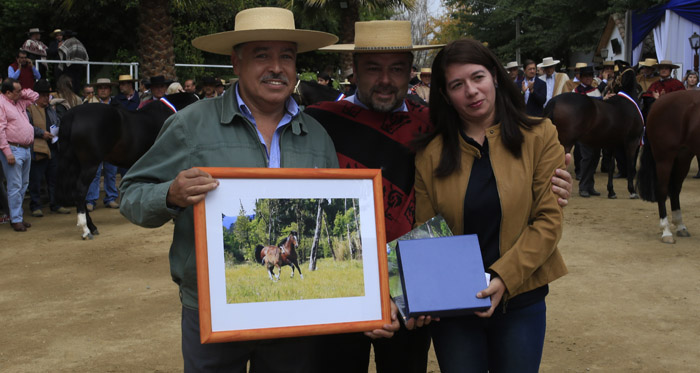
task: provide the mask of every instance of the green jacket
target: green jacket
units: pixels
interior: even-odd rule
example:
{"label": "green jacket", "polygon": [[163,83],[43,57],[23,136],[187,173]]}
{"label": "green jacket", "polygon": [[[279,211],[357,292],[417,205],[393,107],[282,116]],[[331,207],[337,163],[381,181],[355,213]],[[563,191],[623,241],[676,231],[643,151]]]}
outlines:
{"label": "green jacket", "polygon": [[[267,158],[265,148],[260,142],[255,126],[242,115],[236,104],[236,94],[227,94],[216,98],[200,101],[189,106],[169,118],[163,126],[153,147],[129,169],[120,186],[122,195],[120,212],[132,222],[143,227],[159,227],[174,218],[175,224],[174,233],[169,255],[172,279],[180,286],[180,296],[184,307],[196,309],[198,304],[193,219],[193,210],[191,206],[182,210],[169,209],[166,205],[166,197],[170,185],[179,172],[194,167],[267,167]],[[300,111],[288,124],[284,125],[280,138],[281,167],[314,168],[338,168],[338,161],[332,141],[324,129],[317,121]]]}

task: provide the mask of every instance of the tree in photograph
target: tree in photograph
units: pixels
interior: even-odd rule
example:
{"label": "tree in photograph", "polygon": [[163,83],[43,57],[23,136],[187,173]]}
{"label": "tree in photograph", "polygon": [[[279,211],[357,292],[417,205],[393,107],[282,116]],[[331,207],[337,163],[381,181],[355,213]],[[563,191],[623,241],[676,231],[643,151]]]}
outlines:
{"label": "tree in photograph", "polygon": [[320,236],[322,221],[322,213],[323,215],[322,207],[323,199],[318,199],[317,207],[316,222],[316,226],[314,232],[313,240],[310,251],[309,268],[310,271],[316,271],[316,262],[317,258],[318,246]]}

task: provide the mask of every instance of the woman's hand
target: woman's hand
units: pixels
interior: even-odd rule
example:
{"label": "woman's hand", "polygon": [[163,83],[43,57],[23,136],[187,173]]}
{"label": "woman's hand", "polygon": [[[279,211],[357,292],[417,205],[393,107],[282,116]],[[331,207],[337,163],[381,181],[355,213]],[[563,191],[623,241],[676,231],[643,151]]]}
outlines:
{"label": "woman's hand", "polygon": [[412,330],[415,328],[426,326],[432,322],[433,321],[438,321],[441,319],[437,318],[432,318],[432,317],[428,315],[429,316],[421,316],[416,319],[412,318],[410,318],[406,321],[405,325],[407,330]]}
{"label": "woman's hand", "polygon": [[477,293],[477,298],[482,298],[491,297],[491,307],[487,311],[481,312],[474,312],[477,316],[485,318],[491,317],[495,309],[498,305],[502,298],[506,288],[503,282],[499,277],[496,277],[491,279],[489,286],[485,289]]}

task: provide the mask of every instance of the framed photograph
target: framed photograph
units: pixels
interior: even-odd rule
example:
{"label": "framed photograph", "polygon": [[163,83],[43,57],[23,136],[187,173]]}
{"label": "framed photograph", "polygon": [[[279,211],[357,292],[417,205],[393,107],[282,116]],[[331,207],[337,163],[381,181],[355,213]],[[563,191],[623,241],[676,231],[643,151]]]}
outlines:
{"label": "framed photograph", "polygon": [[201,340],[206,343],[369,331],[390,323],[390,305],[381,172],[373,169],[201,168],[220,181],[219,187],[207,194],[206,199],[194,206],[194,218]]}

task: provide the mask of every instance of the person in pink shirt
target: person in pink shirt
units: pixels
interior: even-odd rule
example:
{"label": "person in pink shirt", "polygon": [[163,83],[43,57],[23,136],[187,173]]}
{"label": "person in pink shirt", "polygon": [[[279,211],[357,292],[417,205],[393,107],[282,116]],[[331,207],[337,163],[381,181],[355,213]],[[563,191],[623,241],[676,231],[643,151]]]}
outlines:
{"label": "person in pink shirt", "polygon": [[31,157],[31,148],[34,137],[34,130],[28,119],[26,112],[27,107],[36,101],[39,95],[31,89],[23,89],[17,80],[7,77],[0,86],[0,150],[2,154],[0,160],[7,183],[8,202],[10,210],[10,219],[12,228],[16,231],[23,232],[32,225],[23,221],[22,201],[28,186]]}

